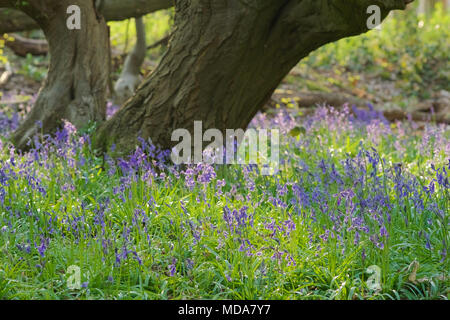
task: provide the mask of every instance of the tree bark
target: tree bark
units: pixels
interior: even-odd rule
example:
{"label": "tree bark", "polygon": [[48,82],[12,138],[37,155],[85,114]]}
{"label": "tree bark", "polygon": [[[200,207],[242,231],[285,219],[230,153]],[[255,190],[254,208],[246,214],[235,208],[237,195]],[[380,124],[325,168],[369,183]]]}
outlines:
{"label": "tree bark", "polygon": [[172,148],[171,134],[175,129],[184,128],[193,133],[194,121],[202,121],[204,130],[215,127],[219,130],[245,128],[256,113],[268,100],[285,75],[303,58],[322,45],[342,38],[359,34],[367,31],[367,8],[374,4],[381,8],[382,18],[386,17],[390,10],[403,9],[410,0],[262,0],[198,0],[193,1],[176,1],[175,30],[167,52],[157,69],[142,84],[134,97],[109,120],[100,126],[97,135],[96,146],[104,150],[114,143],[120,154],[126,154],[136,144],[138,136],[145,139],[151,138],[154,143],[164,148]]}
{"label": "tree bark", "polygon": [[[115,21],[124,20],[133,17],[137,17],[160,10],[169,8],[173,6],[173,0],[103,0],[106,1],[104,6],[103,15],[107,21]],[[0,34],[5,33],[25,31],[39,28],[39,25],[30,17],[20,11],[9,8],[0,10]],[[0,7],[9,7],[8,2],[10,0],[0,1]]]}
{"label": "tree bark", "polygon": [[[96,11],[92,0],[29,0],[26,6],[19,8],[35,19],[44,32],[49,43],[51,59],[48,75],[32,110],[27,116],[24,122],[11,137],[12,142],[20,149],[27,149],[27,142],[35,133],[41,130],[45,133],[53,132],[61,123],[61,119],[66,119],[80,129],[91,121],[102,122],[106,117],[106,105],[107,83],[109,72],[108,48],[109,42],[108,33],[105,21]],[[66,23],[68,16],[66,10],[71,5],[78,5],[81,10],[81,30],[69,30]]]}

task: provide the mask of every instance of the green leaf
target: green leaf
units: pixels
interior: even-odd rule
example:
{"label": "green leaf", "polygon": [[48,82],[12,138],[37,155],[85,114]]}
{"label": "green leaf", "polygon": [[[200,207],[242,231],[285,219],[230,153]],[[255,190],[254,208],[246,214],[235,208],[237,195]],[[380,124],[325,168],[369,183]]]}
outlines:
{"label": "green leaf", "polygon": [[303,127],[296,127],[292,129],[289,133],[292,137],[296,137],[302,134],[306,134],[306,129]]}

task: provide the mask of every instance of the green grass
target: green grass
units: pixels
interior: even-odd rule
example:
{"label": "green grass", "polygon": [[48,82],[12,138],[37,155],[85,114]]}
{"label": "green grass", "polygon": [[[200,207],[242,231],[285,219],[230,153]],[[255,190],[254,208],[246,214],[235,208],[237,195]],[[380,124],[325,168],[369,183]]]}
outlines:
{"label": "green grass", "polygon": [[[194,177],[194,187],[188,186],[189,176],[175,169],[156,167],[138,150],[135,159],[126,162],[135,169],[125,173],[112,162],[94,156],[87,143],[82,144],[78,134],[70,134],[69,139],[22,156],[12,156],[6,145],[0,151],[0,204],[0,297],[4,299],[185,299],[189,298],[216,299],[448,299],[448,256],[441,255],[448,242],[448,188],[435,183],[435,191],[429,194],[423,190],[435,176],[429,165],[448,166],[449,129],[429,125],[426,140],[408,124],[385,126],[377,120],[371,120],[372,129],[350,122],[347,115],[325,112],[321,108],[310,122],[291,119],[281,113],[271,124],[284,122],[282,149],[284,163],[278,176],[262,176],[247,167],[218,166],[209,183],[201,183],[199,176],[207,174],[211,167],[205,166]],[[79,267],[85,288],[71,290],[67,284],[71,274],[67,270],[72,264]],[[380,268],[380,290],[371,290],[366,283],[371,275],[366,269],[374,264]],[[416,284],[407,280],[411,272],[407,267],[414,261],[421,263],[416,279],[426,279]],[[355,242],[357,224],[351,220],[359,217],[370,232],[359,231],[359,240]],[[344,172],[345,159],[355,159],[352,175]],[[116,249],[120,253],[129,249],[128,257],[116,264]],[[301,197],[295,188],[301,188],[311,200],[300,204]],[[377,207],[378,200],[370,200],[372,196],[385,197],[387,204]],[[228,207],[233,217],[231,228],[224,214]],[[48,239],[48,246],[41,255],[37,248]],[[380,236],[380,226],[385,226],[389,237]],[[226,182],[221,193],[217,182],[222,179]],[[394,188],[404,182],[409,191]],[[396,163],[402,163],[401,174],[394,169]],[[371,204],[364,208],[360,202],[361,198]],[[324,237],[334,228],[335,237]],[[386,162],[371,163],[378,156]],[[288,131],[296,126],[305,126],[300,130]],[[355,197],[344,197],[350,189]],[[423,209],[419,209],[417,201],[423,201]],[[238,211],[243,209],[246,215],[239,216]],[[381,238],[373,242],[371,236]]]}

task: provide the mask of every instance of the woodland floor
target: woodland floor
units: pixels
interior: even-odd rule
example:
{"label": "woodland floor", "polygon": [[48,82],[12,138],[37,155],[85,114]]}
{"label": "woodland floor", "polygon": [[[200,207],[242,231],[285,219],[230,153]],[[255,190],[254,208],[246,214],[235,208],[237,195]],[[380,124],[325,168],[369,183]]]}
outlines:
{"label": "woodland floor", "polygon": [[[305,114],[311,114],[315,106],[325,104],[339,109],[345,103],[366,109],[368,104],[372,104],[377,111],[385,112],[386,117],[390,120],[406,120],[407,114],[413,114],[418,122],[425,121],[432,118],[434,113],[439,115],[440,122],[450,123],[450,92],[433,86],[418,88],[416,92],[408,93],[398,87],[398,81],[391,79],[376,72],[366,71],[356,72],[342,68],[326,69],[315,69],[303,64],[299,64],[290,73],[279,86],[266,107],[266,111],[281,106],[286,106],[298,108]],[[10,70],[10,74],[7,81],[0,86],[3,96],[0,100],[0,105],[18,106],[26,104],[35,98],[43,82],[48,64],[48,59],[44,57],[29,57],[25,59],[13,56],[10,51],[9,55],[11,61],[8,67],[0,65],[0,75],[5,74]],[[113,57],[115,69],[113,73],[113,80],[117,79],[118,68],[123,60],[123,55],[117,55]],[[143,68],[144,75],[151,71],[157,64],[157,60],[147,60]],[[425,97],[418,97],[417,92],[424,93]]]}

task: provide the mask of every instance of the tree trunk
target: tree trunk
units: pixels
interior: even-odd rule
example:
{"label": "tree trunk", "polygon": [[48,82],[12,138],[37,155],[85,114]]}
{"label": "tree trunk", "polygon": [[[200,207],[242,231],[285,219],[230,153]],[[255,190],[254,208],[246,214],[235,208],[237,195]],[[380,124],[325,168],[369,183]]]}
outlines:
{"label": "tree trunk", "polygon": [[[20,149],[26,149],[28,140],[39,130],[46,133],[53,132],[61,123],[61,119],[66,119],[79,128],[85,126],[91,121],[102,122],[106,117],[106,107],[107,82],[109,74],[109,61],[108,57],[109,39],[105,20],[97,14],[92,0],[29,0],[27,5],[19,9],[32,16],[43,30],[49,42],[50,53],[51,57],[48,75],[40,92],[35,105],[24,122],[11,137],[12,142]],[[78,5],[81,10],[81,30],[69,30],[66,21],[69,16],[66,11],[70,5]]]}
{"label": "tree trunk", "polygon": [[151,140],[165,149],[172,147],[171,134],[175,129],[184,128],[193,133],[194,121],[202,121],[204,130],[215,127],[219,130],[245,128],[256,113],[264,105],[283,78],[300,60],[319,47],[330,42],[367,31],[367,8],[374,4],[381,8],[383,19],[392,9],[404,9],[409,0],[267,0],[263,1],[257,0],[198,0],[194,1],[176,1],[175,31],[166,54],[157,68],[142,84],[134,97],[112,118],[99,127],[96,144],[99,149],[107,149],[113,142],[121,154],[127,153],[136,143],[138,137]]}
{"label": "tree trunk", "polygon": [[[104,0],[106,2],[102,13],[107,21],[114,21],[127,19],[133,17],[139,17],[146,14],[171,7],[173,6],[173,0]],[[31,18],[22,12],[8,8],[0,10],[0,34],[5,33],[24,31],[39,28],[36,22]],[[7,3],[9,0],[0,1],[0,7],[4,6],[7,7]]]}

